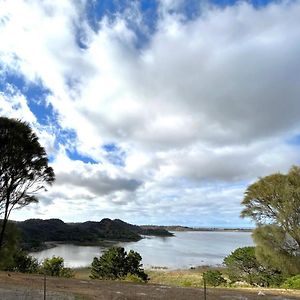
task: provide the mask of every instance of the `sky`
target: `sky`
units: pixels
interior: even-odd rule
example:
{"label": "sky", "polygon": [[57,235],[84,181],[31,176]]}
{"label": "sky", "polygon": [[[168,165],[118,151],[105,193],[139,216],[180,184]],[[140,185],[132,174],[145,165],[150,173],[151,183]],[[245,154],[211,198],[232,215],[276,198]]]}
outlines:
{"label": "sky", "polygon": [[240,218],[241,204],[246,187],[260,177],[276,172],[287,172],[290,166],[299,164],[300,128],[300,1],[175,0],[63,0],[0,0],[0,115],[20,119],[29,123],[47,152],[50,163],[56,173],[56,182],[47,192],[39,194],[39,203],[13,212],[12,219],[19,220],[34,218],[59,218],[67,222],[118,218],[134,224],[148,224],[225,227],[246,227],[253,226],[250,220]]}

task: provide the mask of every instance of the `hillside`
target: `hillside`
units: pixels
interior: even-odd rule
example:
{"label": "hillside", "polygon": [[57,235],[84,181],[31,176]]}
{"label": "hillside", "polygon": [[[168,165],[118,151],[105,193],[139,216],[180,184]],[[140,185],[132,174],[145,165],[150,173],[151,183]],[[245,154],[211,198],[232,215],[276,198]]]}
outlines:
{"label": "hillside", "polygon": [[158,230],[148,230],[135,225],[130,224],[118,219],[114,220],[106,218],[99,222],[91,221],[80,223],[66,223],[58,219],[50,219],[46,220],[38,219],[31,219],[21,222],[15,222],[20,231],[21,239],[24,248],[32,250],[33,249],[37,250],[44,247],[45,242],[57,241],[58,242],[70,242],[84,244],[93,244],[104,240],[125,241],[137,241],[141,239],[143,234],[144,235],[172,236],[172,234],[166,230],[156,229]]}

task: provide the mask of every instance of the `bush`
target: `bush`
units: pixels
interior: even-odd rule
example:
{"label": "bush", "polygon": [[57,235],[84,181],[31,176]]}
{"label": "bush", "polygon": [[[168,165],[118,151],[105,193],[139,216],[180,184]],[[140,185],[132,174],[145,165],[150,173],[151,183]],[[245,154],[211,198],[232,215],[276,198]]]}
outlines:
{"label": "bush", "polygon": [[105,252],[100,258],[95,257],[92,263],[91,275],[89,276],[93,279],[124,279],[128,274],[135,275],[145,282],[148,280],[148,276],[141,267],[143,267],[141,263],[142,258],[139,253],[131,250],[128,254],[122,247],[112,247]]}
{"label": "bush", "polygon": [[133,274],[128,273],[124,279],[126,281],[137,283],[142,283],[145,281],[138,276]]}
{"label": "bush", "polygon": [[251,275],[257,273],[259,270],[259,264],[255,256],[255,247],[244,247],[242,248],[238,248],[229,255],[224,259],[224,263],[227,267],[229,279],[233,282],[240,281],[245,281],[252,284]]}
{"label": "bush", "polygon": [[251,280],[253,285],[255,285],[267,287],[272,287],[270,286],[276,287],[280,286],[284,280],[284,276],[282,275],[280,271],[273,270],[267,269],[263,269],[258,272],[259,273],[253,274],[251,276]]}
{"label": "bush", "polygon": [[226,280],[222,277],[222,273],[220,271],[216,270],[209,270],[203,273],[203,279],[206,281],[207,285],[213,286],[215,287],[226,283]]}
{"label": "bush", "polygon": [[238,248],[229,255],[224,259],[224,263],[227,268],[228,276],[231,282],[242,281],[249,283],[250,285],[269,286],[277,286],[281,285],[284,279],[280,271],[268,267],[262,266],[256,258],[255,253],[255,247],[244,247],[242,248]]}
{"label": "bush", "polygon": [[284,288],[296,289],[300,289],[300,275],[296,275],[296,276],[291,277],[286,280],[283,285]]}
{"label": "bush", "polygon": [[[13,266],[14,262],[14,256],[18,250],[19,244],[19,232],[15,223],[11,222],[7,222],[6,229],[4,235],[4,241],[2,246],[0,250],[0,270],[7,270]],[[0,221],[0,228],[1,230],[2,226],[3,221],[1,219]]]}
{"label": "bush", "polygon": [[39,264],[37,259],[27,254],[27,253],[23,251],[19,251],[14,254],[13,259],[14,260],[12,265],[7,269],[9,270],[24,273],[38,273],[39,269]]}
{"label": "bush", "polygon": [[64,259],[61,257],[57,257],[53,256],[52,258],[47,258],[42,262],[41,271],[44,275],[45,274],[49,276],[66,277],[73,277],[74,275],[71,269],[69,268],[65,268],[64,265]]}

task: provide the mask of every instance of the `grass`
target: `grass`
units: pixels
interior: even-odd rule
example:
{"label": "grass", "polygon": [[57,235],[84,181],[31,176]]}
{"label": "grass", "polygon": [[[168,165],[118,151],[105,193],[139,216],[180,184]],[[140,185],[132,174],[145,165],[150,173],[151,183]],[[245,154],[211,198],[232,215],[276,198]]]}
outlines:
{"label": "grass", "polygon": [[90,279],[91,269],[90,267],[83,267],[81,268],[76,268],[72,269],[74,272],[74,278],[84,280]]}
{"label": "grass", "polygon": [[201,287],[203,286],[202,279],[202,272],[201,272],[194,270],[183,270],[169,271],[171,270],[164,271],[150,270],[146,272],[149,275],[150,279],[149,283],[168,285],[186,287]]}
{"label": "grass", "polygon": [[[203,291],[199,285],[201,283],[203,270],[199,269],[194,270],[160,271],[147,271],[152,277],[150,283],[173,285],[166,289],[158,285],[146,284],[127,283],[118,281],[105,281],[101,280],[85,281],[88,277],[89,273],[89,268],[81,268],[75,270],[76,279],[53,277],[49,277],[47,281],[47,293],[54,295],[56,299],[69,299],[68,296],[73,296],[76,300],[103,299],[112,300],[121,297],[124,299],[141,299],[140,294],[148,295],[152,299],[171,299],[175,300],[190,299],[202,299]],[[43,276],[17,273],[12,273],[0,272],[0,299],[7,299],[7,296],[18,295],[24,295],[23,299],[36,299],[35,295],[40,296],[41,289],[43,285]],[[257,299],[257,293],[262,290],[266,294],[265,299],[274,299],[274,295],[279,296],[290,295],[289,299],[299,299],[300,291],[289,291],[277,289],[263,289],[259,288],[239,289],[233,289],[229,288],[223,289],[215,288],[209,290],[209,300],[219,299],[225,296],[229,299],[242,298],[252,300]],[[199,288],[191,289],[176,288],[176,285],[183,286],[194,286]],[[24,298],[27,294],[27,290],[29,298]],[[121,290],[122,296],[119,295]],[[15,299],[18,297],[12,298],[8,299]]]}
{"label": "grass", "polygon": [[[162,270],[144,270],[149,275],[150,279],[149,283],[162,284],[177,286],[190,287],[200,287],[202,284],[202,275],[203,271],[202,269],[188,270]],[[91,269],[88,267],[81,268],[77,268],[73,269],[74,273],[74,278],[84,280],[90,279],[89,277]]]}
{"label": "grass", "polygon": [[[156,284],[176,286],[185,287],[203,287],[203,283],[202,276],[203,272],[213,268],[212,267],[204,266],[195,269],[181,270],[158,269],[146,270],[144,271],[149,275],[150,279],[149,283]],[[90,272],[90,267],[85,267],[83,268],[77,268],[73,269],[76,279],[87,280],[91,278],[89,278]]]}
{"label": "grass", "polygon": [[82,295],[77,295],[79,294],[75,295],[77,294],[74,295],[75,299],[76,300],[89,300],[92,298]]}
{"label": "grass", "polygon": [[203,287],[203,273],[208,270],[222,270],[219,268],[214,268],[210,266],[202,266],[194,269],[180,270],[146,270],[146,272],[150,278],[150,283],[168,285],[184,287],[195,287],[199,288]]}

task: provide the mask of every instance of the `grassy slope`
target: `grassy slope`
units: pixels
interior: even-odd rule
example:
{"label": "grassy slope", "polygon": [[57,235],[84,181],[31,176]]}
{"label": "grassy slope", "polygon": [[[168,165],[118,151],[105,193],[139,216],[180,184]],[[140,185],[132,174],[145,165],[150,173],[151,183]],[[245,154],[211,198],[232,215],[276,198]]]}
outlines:
{"label": "grassy slope", "polygon": [[[204,266],[195,269],[179,270],[157,269],[159,270],[145,270],[148,275],[149,275],[150,279],[149,283],[152,284],[167,285],[171,286],[182,287],[203,288],[202,276],[204,272],[213,268]],[[78,268],[73,270],[75,274],[75,278],[83,280],[88,280],[90,273],[90,268]],[[233,289],[246,289],[255,291],[259,289],[246,285],[243,287],[239,285],[237,286],[233,286],[229,288],[223,286],[220,288]],[[270,288],[266,288],[266,290],[275,291],[284,291],[285,289]],[[300,296],[300,291],[295,290],[294,293]],[[218,268],[214,269],[224,271],[224,269]]]}

